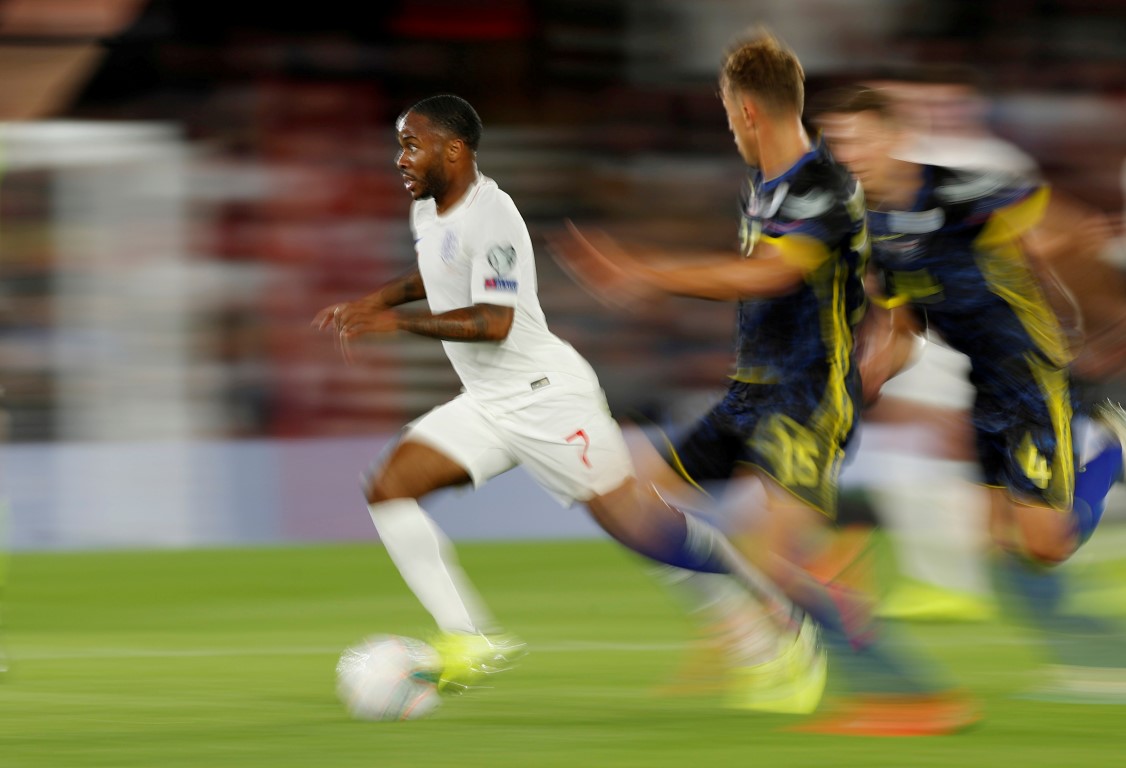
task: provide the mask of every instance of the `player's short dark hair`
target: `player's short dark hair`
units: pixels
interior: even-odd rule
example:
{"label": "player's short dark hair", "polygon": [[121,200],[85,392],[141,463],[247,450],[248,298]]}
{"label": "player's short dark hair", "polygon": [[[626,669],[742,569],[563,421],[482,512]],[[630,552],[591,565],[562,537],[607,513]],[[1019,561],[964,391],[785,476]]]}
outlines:
{"label": "player's short dark hair", "polygon": [[875,112],[881,119],[897,122],[899,118],[893,99],[882,90],[860,85],[854,85],[834,89],[820,93],[811,101],[810,111],[815,119],[828,114],[856,114],[866,112]]}
{"label": "player's short dark hair", "polygon": [[956,62],[951,63],[914,65],[897,70],[893,69],[885,79],[920,85],[953,85],[966,87],[979,91],[984,91],[987,85],[985,75],[972,65]]}
{"label": "player's short dark hair", "polygon": [[402,114],[413,113],[424,116],[433,124],[446,131],[454,137],[462,140],[471,150],[476,151],[478,147],[483,128],[482,121],[473,107],[463,98],[450,94],[441,94],[422,99]]}
{"label": "player's short dark hair", "polygon": [[793,111],[800,115],[804,106],[804,71],[796,55],[776,38],[767,32],[760,30],[752,38],[739,41],[726,52],[720,75],[720,88],[730,92],[744,92],[760,100],[773,111]]}

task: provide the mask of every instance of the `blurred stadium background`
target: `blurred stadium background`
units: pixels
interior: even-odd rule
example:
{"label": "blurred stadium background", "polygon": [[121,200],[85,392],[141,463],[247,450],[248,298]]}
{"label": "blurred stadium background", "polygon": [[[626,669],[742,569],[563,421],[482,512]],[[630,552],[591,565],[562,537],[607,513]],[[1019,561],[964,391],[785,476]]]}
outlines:
{"label": "blurred stadium background", "polygon": [[[515,197],[538,240],[567,216],[608,221],[638,237],[724,246],[733,241],[733,196],[740,174],[713,87],[718,56],[734,32],[762,21],[793,46],[806,65],[810,92],[858,77],[885,77],[929,66],[970,65],[987,96],[989,127],[1033,156],[1052,183],[1103,211],[1121,212],[1126,150],[1126,20],[1121,3],[1086,0],[903,1],[746,0],[414,0],[361,4],[331,0],[261,9],[249,4],[170,0],[6,0],[0,4],[0,139],[4,172],[0,198],[0,372],[9,422],[3,481],[11,504],[8,544],[17,549],[187,545],[372,536],[356,492],[356,476],[402,423],[449,397],[458,385],[438,344],[410,336],[364,346],[356,366],[343,366],[331,342],[308,327],[319,306],[366,292],[412,262],[404,194],[392,166],[395,116],[414,100],[438,91],[458,92],[477,106],[486,124],[480,167]],[[693,412],[724,378],[732,335],[730,308],[701,302],[674,303],[643,316],[615,315],[592,302],[540,250],[541,299],[554,328],[593,361],[616,412],[672,421]],[[518,476],[496,491],[523,519],[512,521],[485,495],[449,523],[456,538],[584,535],[593,531],[579,514],[565,514]],[[1124,396],[1120,378],[1099,383],[1109,395]]]}
{"label": "blurred stadium background", "polygon": [[[1044,649],[1005,621],[910,627],[987,706],[987,726],[957,740],[853,741],[783,734],[784,720],[721,709],[715,697],[655,698],[653,689],[674,675],[691,628],[632,558],[604,541],[467,544],[460,555],[499,615],[511,618],[536,652],[496,691],[447,703],[438,719],[385,730],[347,721],[332,694],[331,671],[340,648],[375,630],[423,634],[429,620],[372,546],[309,543],[374,539],[356,479],[402,423],[450,397],[458,385],[437,343],[406,336],[362,346],[351,368],[308,321],[327,302],[362,294],[411,264],[406,195],[393,168],[395,116],[420,97],[451,90],[471,100],[486,122],[480,166],[516,199],[540,247],[540,297],[553,327],[594,363],[616,413],[676,424],[697,411],[726,376],[733,332],[730,306],[676,301],[638,317],[597,306],[542,251],[543,237],[567,217],[607,223],[639,239],[726,246],[734,240],[734,194],[742,174],[715,95],[714,74],[722,48],[737,31],[761,21],[793,46],[806,66],[811,94],[846,81],[916,76],[980,87],[989,129],[1026,151],[1054,185],[1121,221],[1126,170],[1126,7],[1113,0],[412,0],[260,4],[201,0],[0,0],[0,372],[7,437],[0,460],[11,576],[1,580],[0,647],[13,664],[0,689],[0,766],[79,766],[671,766],[716,764],[914,766],[1121,764],[1121,708],[1014,699],[1043,681]],[[580,511],[563,511],[517,471],[476,493],[439,498],[432,512],[456,540],[600,537]],[[1071,564],[1084,583],[1068,597],[1080,610],[1122,615],[1123,526],[1106,527]],[[967,102],[936,98],[919,109],[935,126],[967,120]],[[1122,374],[1095,383],[1100,394],[1126,400]],[[1109,515],[1126,519],[1126,499],[1116,494]],[[1126,271],[1121,241],[1105,254]]]}

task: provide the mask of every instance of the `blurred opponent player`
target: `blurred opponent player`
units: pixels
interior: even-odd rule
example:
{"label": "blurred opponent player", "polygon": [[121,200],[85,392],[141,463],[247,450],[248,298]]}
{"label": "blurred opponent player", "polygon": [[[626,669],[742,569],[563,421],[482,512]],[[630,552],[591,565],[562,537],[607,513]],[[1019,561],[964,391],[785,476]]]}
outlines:
{"label": "blurred opponent player", "polygon": [[[665,564],[685,569],[726,573],[731,568],[771,594],[778,626],[789,634],[777,651],[808,678],[804,699],[763,707],[775,711],[806,711],[817,705],[824,685],[825,661],[814,628],[771,586],[749,570],[718,531],[700,519],[685,515],[637,482],[622,433],[610,414],[594,371],[574,349],[549,331],[538,299],[534,257],[529,232],[511,199],[477,169],[476,152],[483,125],[469,102],[450,94],[421,100],[398,118],[398,169],[413,200],[410,219],[419,266],[363,299],[328,306],[315,317],[314,326],[335,329],[347,358],[349,341],[363,335],[404,331],[439,339],[464,386],[463,394],[412,422],[366,482],[365,494],[372,520],[400,573],[443,632],[434,642],[443,659],[440,688],[452,692],[472,686],[482,675],[506,668],[524,645],[500,630],[458,565],[451,544],[418,502],[430,492],[454,485],[479,484],[520,464],[561,503],[582,502],[607,532],[632,549]],[[405,309],[399,305],[426,299],[429,309]]]}
{"label": "blurred opponent player", "polygon": [[1047,189],[1030,180],[996,172],[961,171],[900,160],[892,154],[902,137],[890,100],[877,90],[861,89],[849,94],[826,122],[826,132],[836,156],[858,176],[867,191],[874,260],[883,281],[884,301],[894,312],[905,313],[970,358],[970,380],[976,391],[973,414],[978,453],[991,494],[991,534],[1002,548],[1043,564],[1067,560],[1098,520],[1072,504],[1076,484],[1072,423],[1073,394],[1068,366],[1072,358],[1070,342],[1047,292],[1054,283],[1026,256],[1021,239],[1039,219],[1047,202]]}
{"label": "blurred opponent player", "polygon": [[909,162],[894,156],[905,137],[891,101],[880,90],[860,89],[845,92],[823,121],[835,154],[852,168],[868,189],[875,257],[893,313],[908,313],[969,358],[975,395],[972,416],[978,458],[990,496],[990,534],[1003,553],[995,564],[995,582],[1022,600],[1025,612],[1049,640],[1067,637],[1067,642],[1054,642],[1060,660],[1089,674],[1091,666],[1122,667],[1121,652],[1080,650],[1076,637],[1102,638],[1101,646],[1112,646],[1122,634],[1105,621],[1063,614],[1063,584],[1055,573],[1044,568],[1067,559],[1098,525],[1109,489],[1122,472],[1123,413],[1107,402],[1092,409],[1092,418],[1073,418],[1074,391],[1069,370],[1073,349],[1057,316],[1069,317],[1070,306],[1049,300],[1055,284],[1049,265],[1027,257],[1023,242],[1046,205],[1047,190],[1037,183],[994,171],[961,171]]}
{"label": "blurred opponent player", "polygon": [[878,634],[863,597],[836,583],[827,587],[803,569],[831,534],[824,522],[836,513],[838,473],[860,410],[860,381],[854,362],[854,334],[865,312],[864,274],[868,248],[863,193],[853,178],[821,146],[812,144],[802,126],[804,75],[795,55],[767,34],[737,45],[727,54],[720,77],[720,93],[737,149],[750,169],[741,200],[741,254],[700,254],[660,268],[630,253],[606,235],[572,229],[572,238],[558,243],[561,259],[587,287],[613,301],[629,295],[638,300],[668,294],[739,303],[736,371],[724,399],[707,414],[668,459],[691,482],[727,481],[725,503],[736,526],[735,540],[746,555],[819,623],[856,697],[839,714],[802,726],[803,730],[872,735],[950,734],[975,721],[976,713],[966,701],[892,656]]}
{"label": "blurred opponent player", "polygon": [[[842,479],[852,494],[878,501],[880,523],[889,527],[900,564],[913,578],[898,580],[879,608],[883,615],[903,618],[970,620],[986,616],[992,610],[984,564],[988,493],[952,479],[977,476],[972,433],[967,427],[973,396],[968,357],[947,347],[939,336],[930,336],[908,371],[891,379],[865,413],[864,443]],[[1064,327],[1080,358],[1071,367],[1081,376],[1097,376],[1111,361],[1105,353],[1117,333],[1120,348],[1126,349],[1121,329],[1126,318],[1126,278],[1103,258],[1112,232],[1106,216],[1053,189],[1043,218],[1020,239],[1050,289],[1062,284],[1052,308],[1065,314]],[[988,130],[985,97],[976,89],[974,71],[959,67],[939,67],[906,72],[904,77],[869,84],[888,97],[902,135],[894,156],[923,165],[1034,178],[1040,175],[1034,159]],[[1091,494],[1096,475],[1111,476],[1121,448],[1112,430],[1121,427],[1121,418],[1108,403],[1095,408],[1079,406],[1073,426],[1080,465],[1076,494],[1076,505],[1093,520],[1101,514],[1102,498]],[[824,103],[813,112],[820,123],[833,120],[830,111],[849,89],[819,95]],[[937,511],[924,515],[916,513],[921,507]],[[889,462],[896,464],[894,474],[887,471]]]}

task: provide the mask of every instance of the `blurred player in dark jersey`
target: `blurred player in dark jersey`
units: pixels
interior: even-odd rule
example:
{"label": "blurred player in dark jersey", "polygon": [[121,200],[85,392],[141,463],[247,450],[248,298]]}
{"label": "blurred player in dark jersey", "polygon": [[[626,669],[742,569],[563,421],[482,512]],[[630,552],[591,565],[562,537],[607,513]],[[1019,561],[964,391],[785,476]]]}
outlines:
{"label": "blurred player in dark jersey", "polygon": [[[983,560],[988,494],[951,483],[952,473],[977,475],[973,441],[961,439],[975,391],[968,380],[969,358],[947,347],[940,335],[929,336],[906,375],[898,375],[880,390],[880,398],[865,414],[865,443],[846,475],[853,483],[863,477],[879,503],[880,522],[895,531],[896,555],[912,577],[898,582],[881,609],[885,616],[968,619],[988,613],[979,596],[988,592]],[[1100,379],[1113,370],[1116,357],[1126,357],[1126,278],[1104,256],[1112,231],[1108,216],[1053,189],[1041,219],[1020,235],[1020,243],[1078,358],[1069,366],[1074,378]],[[1035,160],[988,130],[984,96],[976,89],[974,72],[960,68],[937,68],[905,73],[906,77],[867,84],[884,97],[895,127],[896,145],[887,151],[899,160],[1004,177],[1039,178]],[[1122,413],[1108,402],[1094,406],[1092,387],[1079,386],[1090,402],[1080,402],[1072,428],[1081,469],[1077,472],[1074,508],[1079,538],[1089,536],[1100,516],[1108,486],[1121,464],[1121,441],[1112,432],[1122,429]],[[821,94],[814,114],[830,131],[847,116],[831,112],[862,90],[855,87]],[[918,476],[910,480],[886,472],[887,459],[903,459]],[[924,454],[899,444],[919,441],[923,433],[938,439]],[[941,510],[942,528],[933,525],[939,514],[916,515],[919,505]],[[898,451],[896,457],[880,453],[880,439]],[[932,417],[934,404],[946,410],[940,422]]]}
{"label": "blurred player in dark jersey", "polygon": [[766,35],[738,45],[727,56],[720,78],[721,95],[736,146],[751,170],[741,195],[740,254],[698,254],[677,266],[658,269],[602,234],[573,230],[574,239],[558,245],[567,266],[587,287],[611,300],[643,300],[666,294],[738,302],[737,366],[726,395],[669,454],[670,463],[690,482],[728,481],[723,504],[730,511],[740,548],[820,625],[857,697],[838,714],[802,727],[809,730],[887,735],[929,734],[954,732],[976,719],[972,706],[890,655],[867,612],[865,598],[840,585],[824,585],[804,569],[832,533],[822,522],[836,514],[837,478],[858,414],[862,386],[853,359],[854,335],[867,307],[863,283],[868,247],[863,195],[857,183],[802,129],[803,73],[794,55]]}
{"label": "blurred player in dark jersey", "polygon": [[969,358],[975,395],[972,415],[985,484],[992,487],[991,532],[999,545],[1037,562],[1051,564],[1066,560],[1094,526],[1073,504],[1076,483],[1075,454],[1071,429],[1074,395],[1068,366],[1073,358],[1072,342],[1049,297],[1052,284],[1026,255],[1021,240],[1041,218],[1048,201],[1048,189],[1034,181],[995,171],[966,171],[912,163],[892,156],[902,136],[889,99],[878,91],[862,88],[846,95],[825,127],[835,155],[853,170],[867,190],[874,264],[881,280],[882,302],[894,312],[903,312]]}
{"label": "blurred player in dark jersey", "polygon": [[[1029,616],[1050,640],[1063,636],[1121,637],[1105,622],[1062,614],[1062,582],[1042,567],[1065,561],[1098,525],[1107,492],[1122,470],[1122,412],[1107,403],[1094,410],[1095,419],[1074,419],[1075,394],[1069,368],[1078,339],[1074,307],[1058,303],[1067,293],[1058,290],[1048,267],[1028,256],[1023,244],[1048,205],[1048,190],[1037,182],[996,171],[965,171],[908,162],[896,156],[904,135],[889,98],[871,88],[846,91],[822,119],[835,155],[851,167],[867,189],[874,262],[882,279],[883,302],[895,313],[909,313],[913,320],[968,357],[975,396],[971,414],[978,458],[990,498],[990,534],[1002,551],[996,567],[997,583],[1022,600]],[[1081,660],[1083,665],[1121,666],[1112,654]],[[1077,435],[1073,440],[1072,423],[1083,424]],[[1082,472],[1075,471],[1079,454],[1083,455]]]}

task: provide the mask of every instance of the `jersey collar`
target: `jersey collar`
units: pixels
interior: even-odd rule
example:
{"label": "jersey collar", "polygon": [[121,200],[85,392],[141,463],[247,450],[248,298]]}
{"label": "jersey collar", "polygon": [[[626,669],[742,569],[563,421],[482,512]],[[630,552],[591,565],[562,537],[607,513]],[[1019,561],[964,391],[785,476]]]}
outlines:
{"label": "jersey collar", "polygon": [[[812,146],[810,150],[799,158],[792,166],[783,173],[773,179],[761,181],[763,191],[769,191],[776,187],[783,182],[787,182],[793,178],[801,168],[820,154],[822,148],[820,142],[816,141]],[[756,168],[756,175],[762,179],[761,170]]]}

